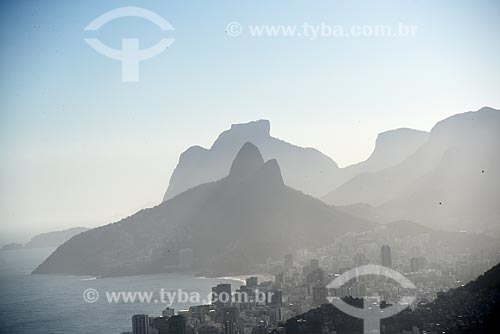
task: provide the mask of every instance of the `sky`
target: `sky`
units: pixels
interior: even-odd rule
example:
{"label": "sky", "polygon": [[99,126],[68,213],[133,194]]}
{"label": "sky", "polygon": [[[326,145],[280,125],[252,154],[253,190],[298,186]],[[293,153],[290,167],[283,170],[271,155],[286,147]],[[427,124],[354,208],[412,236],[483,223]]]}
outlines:
{"label": "sky", "polygon": [[[210,146],[219,133],[234,124],[265,118],[271,121],[271,135],[300,146],[315,147],[343,166],[367,159],[373,148],[377,133],[391,129],[406,127],[429,131],[436,122],[451,115],[488,106],[500,109],[500,2],[492,0],[466,1],[461,0],[333,1],[79,1],[11,1],[2,1],[0,16],[0,243],[24,242],[37,233],[77,226],[93,227],[113,222],[160,202],[180,153],[192,145]],[[252,36],[250,27],[287,25],[302,27],[304,23],[314,26],[326,25],[343,27],[385,25],[396,27],[400,24],[417,27],[414,36],[399,37],[353,36],[312,38],[301,36]],[[120,48],[122,38],[139,38],[141,48],[149,47],[162,38],[174,38],[174,42],[165,52],[141,62],[139,82],[121,82],[121,62],[101,55],[84,42],[84,38],[98,38],[110,47]],[[166,32],[147,20],[135,17],[120,18],[106,24],[97,31],[83,31],[88,24],[103,13],[123,6],[138,6],[153,11],[168,21],[175,29]],[[240,35],[233,37],[227,25],[237,21],[242,29]]]}

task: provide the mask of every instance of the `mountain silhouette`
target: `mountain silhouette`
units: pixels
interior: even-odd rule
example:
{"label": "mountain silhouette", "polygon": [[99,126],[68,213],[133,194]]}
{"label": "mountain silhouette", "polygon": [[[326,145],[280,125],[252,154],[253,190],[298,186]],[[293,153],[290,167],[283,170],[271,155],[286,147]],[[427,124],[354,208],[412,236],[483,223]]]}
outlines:
{"label": "mountain silhouette", "polygon": [[358,173],[370,171],[375,171],[395,165],[415,151],[426,142],[429,133],[410,129],[396,129],[379,134],[374,152],[366,161],[344,168],[338,168],[337,164],[330,158],[314,148],[302,148],[270,136],[270,123],[266,119],[242,124],[233,124],[230,129],[221,133],[210,149],[206,149],[199,146],[191,147],[181,154],[178,164],[171,177],[163,200],[167,200],[184,191],[203,183],[219,180],[228,174],[234,156],[245,142],[252,142],[259,148],[265,160],[276,159],[280,165],[285,183],[290,186],[307,194],[317,197],[323,196]]}
{"label": "mountain silhouette", "polygon": [[[210,149],[206,149],[199,146],[193,146],[181,154],[178,164],[171,177],[164,199],[167,200],[186,190],[203,183],[219,180],[227,175],[234,156],[245,142],[252,142],[257,146],[266,160],[274,158],[278,160],[282,169],[285,182],[292,187],[312,195],[318,195],[326,193],[331,186],[335,186],[336,173],[338,169],[337,164],[330,158],[315,149],[299,147],[270,136],[270,123],[266,120],[259,120],[243,124],[233,124],[230,129],[221,133]],[[329,184],[325,184],[325,179],[333,180]]]}
{"label": "mountain silhouette", "polygon": [[346,181],[352,177],[360,173],[373,172],[394,166],[401,162],[416,151],[426,143],[429,137],[428,132],[407,128],[400,128],[380,133],[377,137],[374,150],[367,160],[341,169],[343,173],[343,179]]}
{"label": "mountain silhouette", "polygon": [[[248,141],[241,148],[231,164],[228,175],[218,181],[203,184],[190,189],[152,208],[143,210],[123,220],[79,234],[62,245],[35,270],[34,274],[58,273],[84,275],[121,275],[184,270],[188,269],[209,275],[221,275],[247,272],[270,257],[283,255],[300,247],[316,247],[330,243],[337,236],[344,233],[362,231],[372,228],[374,224],[338,211],[317,199],[286,186],[281,175],[280,167],[274,158],[265,162],[256,146]],[[192,263],[186,263],[186,258],[192,258]]]}
{"label": "mountain silhouette", "polygon": [[497,203],[500,193],[500,111],[486,107],[474,112],[463,113],[448,118],[438,123],[432,130],[428,142],[396,166],[376,172],[359,174],[336,189],[323,198],[328,203],[338,205],[351,205],[355,203],[365,203],[375,207],[380,215],[384,216],[387,221],[402,219],[411,220],[439,228],[457,230],[463,229],[472,231],[493,233],[500,235],[498,224],[500,217],[500,208]]}
{"label": "mountain silhouette", "polygon": [[77,227],[68,229],[65,230],[48,232],[37,235],[30,239],[30,241],[24,246],[27,248],[35,248],[56,247],[68,240],[75,235],[89,230],[89,228],[81,227]]}

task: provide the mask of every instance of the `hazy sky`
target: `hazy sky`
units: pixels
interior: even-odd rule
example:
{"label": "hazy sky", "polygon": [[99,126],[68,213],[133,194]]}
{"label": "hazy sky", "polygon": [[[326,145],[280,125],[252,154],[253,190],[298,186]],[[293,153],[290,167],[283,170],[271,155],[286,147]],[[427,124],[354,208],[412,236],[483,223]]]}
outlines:
{"label": "hazy sky", "polygon": [[[36,233],[73,226],[97,226],[118,220],[144,207],[155,205],[161,200],[180,153],[192,144],[209,147],[217,135],[232,124],[263,118],[271,120],[272,135],[301,146],[314,146],[330,156],[342,166],[365,159],[372,151],[377,132],[399,127],[429,130],[438,121],[452,114],[478,109],[484,105],[500,108],[500,3],[496,1],[419,0],[375,1],[254,1],[243,3],[232,1],[88,1],[12,1],[2,1],[0,15],[0,40],[2,47],[0,62],[0,242],[22,241]],[[404,38],[346,37],[342,38],[250,37],[248,25],[301,25],[305,22],[312,25],[364,25],[385,24],[395,26],[401,23],[417,26],[416,36]],[[120,63],[100,55],[82,40],[87,37],[95,37],[118,49],[122,38],[138,37],[143,48],[152,45],[165,36],[176,40],[167,51],[140,64],[140,82],[122,83]],[[137,18],[123,18],[109,23],[96,32],[83,31],[84,27],[96,17],[111,9],[132,5],[141,6],[157,13],[170,22],[175,30],[166,33],[150,22]],[[227,23],[239,21],[244,29],[240,37],[231,37],[225,32]]]}

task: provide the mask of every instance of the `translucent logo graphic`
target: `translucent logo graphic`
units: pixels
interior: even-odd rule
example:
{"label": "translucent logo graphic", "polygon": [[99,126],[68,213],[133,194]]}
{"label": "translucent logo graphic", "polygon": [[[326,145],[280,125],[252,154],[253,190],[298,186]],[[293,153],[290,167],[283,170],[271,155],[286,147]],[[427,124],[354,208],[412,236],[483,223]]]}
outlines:
{"label": "translucent logo graphic", "polygon": [[[123,38],[122,43],[121,50],[112,48],[102,43],[98,38],[86,38],[85,41],[96,51],[109,58],[121,61],[122,65],[122,81],[127,82],[137,82],[139,79],[139,65],[140,61],[151,58],[161,53],[174,42],[174,39],[164,38],[154,45],[145,49],[139,49],[139,40],[136,38]],[[105,24],[118,18],[129,17],[136,17],[143,18],[157,25],[161,30],[165,31],[174,30],[170,23],[157,14],[149,10],[138,7],[121,7],[102,14],[85,27],[84,31],[97,31]]]}
{"label": "translucent logo graphic", "polygon": [[[343,301],[341,298],[330,296],[326,298],[337,308],[347,314],[354,317],[363,319],[364,331],[365,334],[380,334],[380,323],[381,319],[390,317],[402,311],[413,303],[416,298],[413,296],[404,296],[395,304],[385,308],[380,308],[380,299],[378,296],[370,297],[366,297],[363,302],[363,309],[352,306]],[[399,284],[405,289],[416,289],[414,284],[399,272],[387,267],[376,265],[365,265],[350,270],[333,280],[327,287],[329,289],[337,289],[341,287],[346,283],[351,280],[361,276],[372,275],[384,276],[393,280]]]}

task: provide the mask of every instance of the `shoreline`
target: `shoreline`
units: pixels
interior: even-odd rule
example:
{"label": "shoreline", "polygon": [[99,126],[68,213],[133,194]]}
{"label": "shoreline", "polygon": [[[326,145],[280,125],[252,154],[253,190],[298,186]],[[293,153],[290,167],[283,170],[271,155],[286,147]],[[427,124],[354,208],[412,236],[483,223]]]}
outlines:
{"label": "shoreline", "polygon": [[259,284],[265,282],[270,281],[274,281],[274,276],[270,274],[266,273],[258,273],[254,274],[236,275],[223,276],[221,277],[214,277],[218,279],[233,280],[242,282],[244,284],[246,283],[246,279],[250,277],[257,277]]}

